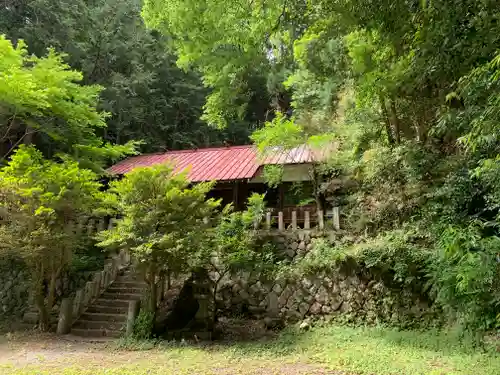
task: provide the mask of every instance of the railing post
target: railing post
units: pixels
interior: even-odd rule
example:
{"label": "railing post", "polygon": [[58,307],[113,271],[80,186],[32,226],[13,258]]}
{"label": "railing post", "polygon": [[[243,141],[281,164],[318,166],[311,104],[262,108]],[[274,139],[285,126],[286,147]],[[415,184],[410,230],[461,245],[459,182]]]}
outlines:
{"label": "railing post", "polygon": [[111,218],[108,224],[108,230],[112,230],[114,228],[116,220],[115,218]]}
{"label": "railing post", "polygon": [[87,223],[87,235],[90,236],[93,234],[94,229],[95,221],[94,219],[90,219]]}
{"label": "railing post", "polygon": [[116,256],[115,256],[112,258],[111,277],[112,280],[113,282],[116,277],[118,272],[119,262],[119,258]]}
{"label": "railing post", "polygon": [[105,220],[106,219],[103,218],[99,219],[99,220],[97,224],[97,231],[100,232],[105,230]]}
{"label": "railing post", "polygon": [[304,229],[309,230],[310,228],[310,213],[309,211],[305,211],[304,214]]}
{"label": "railing post", "polygon": [[126,329],[126,334],[127,336],[131,336],[133,334],[134,324],[139,312],[140,308],[140,301],[134,300],[133,301],[129,301],[128,310]]}
{"label": "railing post", "polygon": [[85,223],[83,219],[79,219],[77,225],[77,235],[80,236],[85,233],[84,232]]}
{"label": "railing post", "polygon": [[266,229],[269,230],[271,229],[271,220],[272,214],[271,212],[267,212],[266,215]]}
{"label": "railing post", "polygon": [[291,216],[292,214],[292,230],[296,230],[297,228],[297,213],[296,211],[292,211]]}
{"label": "railing post", "polygon": [[73,322],[72,318],[73,304],[72,299],[68,298],[64,298],[61,303],[58,321],[57,329],[56,333],[60,335],[67,334],[71,331],[71,327]]}
{"label": "railing post", "polygon": [[324,230],[324,217],[322,209],[317,212],[318,218],[318,224],[319,230]]}
{"label": "railing post", "polygon": [[339,207],[334,207],[333,210],[333,225],[335,230],[340,230],[340,218]]}
{"label": "railing post", "polygon": [[104,289],[105,289],[110,285],[111,281],[111,265],[109,264],[107,264],[104,270],[105,274]]}
{"label": "railing post", "polygon": [[106,271],[104,270],[99,273],[101,273],[100,282],[100,291],[104,291],[106,288],[107,287],[105,283],[106,283]]}
{"label": "railing post", "polygon": [[279,213],[278,211],[278,228],[281,232],[282,231],[284,230],[284,226],[283,213],[281,210]]}
{"label": "railing post", "polygon": [[76,319],[79,317],[83,309],[84,299],[84,290],[80,289],[76,291],[73,307],[73,318]]}
{"label": "railing post", "polygon": [[84,293],[84,301],[83,308],[86,308],[90,303],[92,299],[93,282],[89,281],[88,281],[85,286]]}
{"label": "railing post", "polygon": [[100,271],[98,272],[96,272],[94,277],[96,284],[96,297],[98,297],[99,296],[101,292],[102,276],[102,272]]}

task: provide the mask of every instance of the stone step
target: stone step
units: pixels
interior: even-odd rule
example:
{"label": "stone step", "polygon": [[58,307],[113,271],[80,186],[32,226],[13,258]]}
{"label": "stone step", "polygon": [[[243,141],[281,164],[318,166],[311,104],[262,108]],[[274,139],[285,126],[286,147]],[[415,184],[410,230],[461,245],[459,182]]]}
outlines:
{"label": "stone step", "polygon": [[124,300],[128,301],[133,300],[141,300],[142,295],[140,294],[120,293],[116,293],[106,292],[101,295],[102,299],[113,300]]}
{"label": "stone step", "polygon": [[111,330],[95,329],[91,329],[73,328],[71,331],[71,335],[83,337],[109,337],[118,338],[122,335],[122,331],[118,330]]}
{"label": "stone step", "polygon": [[139,288],[143,289],[146,288],[147,285],[144,283],[139,282],[135,281],[115,281],[108,287],[119,288],[128,288],[126,287],[135,288]]}
{"label": "stone step", "polygon": [[128,308],[129,304],[129,300],[127,299],[113,299],[104,298],[104,296],[100,297],[102,298],[97,299],[94,303],[96,305],[109,307],[124,308]]}
{"label": "stone step", "polygon": [[126,287],[120,287],[113,285],[112,285],[105,291],[109,293],[129,294],[140,294],[143,292],[143,288],[130,287],[124,286]]}
{"label": "stone step", "polygon": [[104,322],[102,321],[115,322],[122,322],[120,323],[126,322],[127,316],[127,311],[124,312],[126,313],[118,314],[108,313],[96,312],[98,313],[92,312],[88,312],[88,311],[83,314],[82,314],[80,318],[82,320],[93,321],[97,321]]}
{"label": "stone step", "polygon": [[122,275],[118,275],[115,280],[118,281],[135,281],[141,283],[145,282],[144,281],[144,277],[141,276],[134,273],[125,273]]}
{"label": "stone step", "polygon": [[109,331],[120,331],[124,327],[125,323],[123,322],[98,321],[83,320],[83,319],[74,323],[73,328],[78,329],[97,329]]}
{"label": "stone step", "polygon": [[112,314],[125,314],[125,316],[128,312],[128,302],[126,306],[104,305],[98,304],[94,304],[88,307],[88,308],[85,313],[91,313]]}

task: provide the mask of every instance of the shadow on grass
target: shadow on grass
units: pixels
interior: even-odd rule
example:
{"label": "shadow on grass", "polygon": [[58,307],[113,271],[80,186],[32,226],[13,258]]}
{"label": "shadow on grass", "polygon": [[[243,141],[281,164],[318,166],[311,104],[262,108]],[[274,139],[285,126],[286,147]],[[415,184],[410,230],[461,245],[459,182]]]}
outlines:
{"label": "shadow on grass", "polygon": [[480,344],[477,337],[464,334],[457,330],[443,331],[439,330],[413,331],[401,331],[393,328],[381,327],[353,327],[330,324],[325,326],[316,327],[306,331],[298,329],[295,325],[281,331],[259,337],[248,338],[199,343],[185,342],[170,342],[158,341],[143,345],[143,349],[155,347],[165,349],[178,346],[197,348],[208,351],[224,351],[240,356],[286,356],[304,353],[318,354],[339,351],[345,351],[354,348],[366,348],[366,351],[388,350],[408,352],[434,353],[441,356],[451,356],[465,354],[490,354],[500,361],[500,356],[495,345]]}

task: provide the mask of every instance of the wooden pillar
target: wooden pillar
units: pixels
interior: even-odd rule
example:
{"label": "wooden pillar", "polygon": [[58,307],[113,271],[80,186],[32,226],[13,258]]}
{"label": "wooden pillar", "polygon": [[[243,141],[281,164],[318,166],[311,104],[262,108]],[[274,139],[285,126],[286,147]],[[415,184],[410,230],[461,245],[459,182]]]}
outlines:
{"label": "wooden pillar", "polygon": [[340,216],[339,207],[334,207],[333,210],[333,225],[335,230],[340,230]]}
{"label": "wooden pillar", "polygon": [[284,199],[285,193],[284,184],[282,183],[280,183],[279,188],[279,200],[278,211],[282,211],[284,207]]}
{"label": "wooden pillar", "polygon": [[310,213],[309,211],[305,211],[304,214],[304,229],[310,229]]}
{"label": "wooden pillar", "polygon": [[278,213],[278,229],[281,231],[285,230],[284,229],[284,224],[283,213],[284,212],[280,211]]}
{"label": "wooden pillar", "polygon": [[295,211],[292,211],[292,230],[297,230],[297,211],[293,210]]}
{"label": "wooden pillar", "polygon": [[238,211],[240,207],[239,202],[239,181],[235,181],[233,185],[233,204],[236,211]]}
{"label": "wooden pillar", "polygon": [[271,222],[272,216],[271,216],[272,214],[269,210],[266,214],[266,229],[269,230],[271,229]]}

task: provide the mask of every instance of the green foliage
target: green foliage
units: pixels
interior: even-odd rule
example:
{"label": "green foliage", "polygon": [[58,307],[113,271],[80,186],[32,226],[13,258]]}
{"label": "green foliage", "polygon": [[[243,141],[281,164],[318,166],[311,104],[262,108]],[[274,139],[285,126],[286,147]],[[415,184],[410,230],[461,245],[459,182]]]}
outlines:
{"label": "green foliage", "polygon": [[[82,223],[100,210],[104,197],[97,175],[92,171],[79,168],[77,163],[67,158],[59,162],[44,160],[40,152],[31,147],[21,146],[15,153],[7,166],[0,170],[0,207],[2,211],[2,224],[0,228],[0,251],[11,252],[20,256],[25,260],[30,270],[37,306],[40,311],[43,329],[47,329],[47,314],[54,302],[55,283],[60,274],[71,264],[73,255],[86,241],[85,235],[77,230],[77,224]],[[49,286],[47,295],[44,286],[45,282]]]}
{"label": "green foliage", "polygon": [[209,222],[220,202],[212,199],[206,199],[206,193],[213,187],[213,183],[201,183],[191,186],[184,174],[175,174],[172,167],[167,164],[155,167],[135,169],[120,180],[111,182],[108,204],[115,208],[121,217],[114,228],[99,233],[99,246],[111,248],[122,247],[128,249],[142,267],[149,286],[151,295],[149,310],[154,312],[156,308],[156,278],[163,269],[167,268],[176,272],[187,271],[196,265]]}
{"label": "green foliage", "polygon": [[266,183],[269,187],[273,188],[277,188],[280,184],[282,180],[284,172],[284,170],[283,166],[279,165],[265,165],[263,171],[263,176]]}
{"label": "green foliage", "polygon": [[208,4],[204,1],[196,0],[183,1],[173,0],[145,0],[142,14],[147,25],[155,28],[170,38],[171,43],[179,56],[177,64],[184,68],[193,67],[202,74],[204,84],[211,89],[206,101],[203,118],[210,124],[223,128],[232,122],[246,118],[255,121],[264,121],[267,117],[266,111],[271,107],[286,110],[287,95],[284,87],[272,83],[282,69],[280,62],[290,56],[279,40],[268,32],[275,25],[280,24],[283,13],[282,5],[277,2],[257,3],[213,1]]}
{"label": "green foliage", "polygon": [[232,205],[226,206],[218,216],[216,226],[210,230],[207,241],[202,248],[204,253],[200,260],[200,266],[212,270],[215,274],[213,293],[214,318],[217,318],[217,296],[219,284],[223,278],[241,271],[258,271],[265,275],[274,272],[275,256],[274,249],[266,245],[260,246],[260,238],[258,230],[265,213],[265,203],[263,194],[254,193],[248,198],[246,210],[237,212],[233,211]]}
{"label": "green foliage", "polygon": [[371,278],[384,280],[390,287],[413,290],[422,293],[429,280],[427,268],[433,252],[426,247],[430,240],[425,232],[421,232],[406,230],[398,230],[379,235],[379,236],[354,243],[348,241],[336,243],[330,243],[324,239],[315,240],[311,251],[306,254],[303,258],[281,270],[285,274],[294,276],[313,275],[321,271],[330,271],[345,268],[356,271],[363,270],[369,273]]}
{"label": "green foliage", "polygon": [[151,338],[155,316],[153,312],[147,311],[143,309],[139,313],[134,323],[133,332],[133,338],[136,340],[147,340]]}
{"label": "green foliage", "polygon": [[70,267],[71,271],[76,273],[78,272],[93,271],[97,271],[101,270],[104,264],[104,256],[95,256],[83,254],[84,255],[78,254],[74,254]]}
{"label": "green foliage", "polygon": [[500,266],[498,252],[500,238],[496,236],[487,236],[482,233],[483,229],[478,223],[472,223],[465,227],[455,227],[451,226],[443,232],[437,244],[438,248],[435,256],[435,260],[431,265],[431,272],[433,280],[433,287],[437,300],[443,304],[449,313],[457,313],[460,320],[463,324],[470,328],[485,330],[495,328],[498,322],[497,317],[497,312],[500,305]]}
{"label": "green foliage", "polygon": [[[16,48],[4,36],[0,36],[0,130],[3,140],[7,140],[8,144],[2,144],[3,151],[0,157],[1,162],[22,142],[33,142],[33,139],[48,137],[52,143],[52,154],[59,152],[68,154],[82,161],[102,162],[102,156],[106,156],[110,153],[117,153],[121,156],[125,153],[133,153],[134,144],[123,146],[118,150],[113,150],[113,146],[106,144],[96,135],[98,129],[106,126],[105,121],[107,114],[97,109],[98,99],[102,87],[94,85],[81,85],[82,73],[72,70],[63,61],[64,55],[57,54],[54,50],[49,50],[47,56],[40,58],[28,55],[27,46],[20,40]],[[99,151],[100,155],[96,158],[95,151]]]}
{"label": "green foliage", "polygon": [[286,118],[282,113],[278,112],[275,118],[271,122],[267,122],[263,128],[254,132],[251,137],[253,142],[257,145],[259,150],[263,157],[266,157],[265,152],[274,147],[280,146],[288,148],[292,148],[303,143],[304,139],[303,131],[299,125],[292,119]]}
{"label": "green foliage", "polygon": [[[28,53],[43,57],[49,47],[60,53],[66,53],[65,61],[71,68],[82,72],[84,84],[99,84],[102,88],[99,103],[99,109],[108,113],[107,128],[100,128],[97,133],[110,143],[123,144],[132,140],[143,140],[142,151],[146,152],[205,146],[229,141],[237,144],[246,143],[248,135],[252,128],[248,123],[230,123],[225,131],[213,129],[200,119],[208,90],[204,88],[199,75],[192,71],[184,72],[175,66],[175,57],[169,48],[165,48],[169,38],[146,29],[140,14],[142,0],[98,0],[94,1],[74,0],[18,0],[16,6],[0,5],[0,33],[14,41],[22,39],[28,44]],[[44,137],[36,137],[35,141],[38,148],[47,155],[55,153],[51,139]]]}
{"label": "green foliage", "polygon": [[219,220],[212,233],[212,242],[207,249],[209,252],[208,256],[217,259],[213,265],[221,277],[230,272],[246,269],[263,269],[273,264],[273,253],[264,249],[258,249],[257,244],[259,239],[258,230],[265,213],[264,195],[254,193],[248,199],[246,211],[236,212],[232,212],[232,206],[227,206],[220,215]]}

